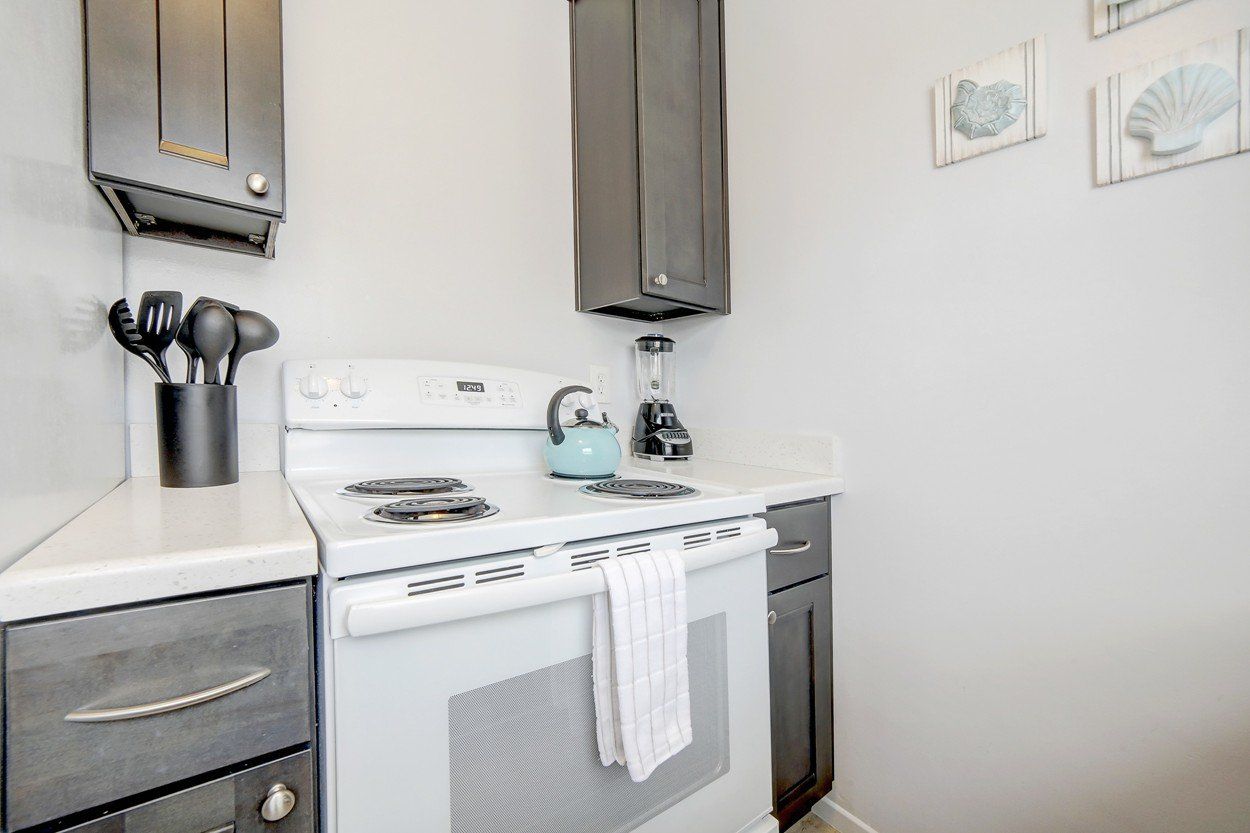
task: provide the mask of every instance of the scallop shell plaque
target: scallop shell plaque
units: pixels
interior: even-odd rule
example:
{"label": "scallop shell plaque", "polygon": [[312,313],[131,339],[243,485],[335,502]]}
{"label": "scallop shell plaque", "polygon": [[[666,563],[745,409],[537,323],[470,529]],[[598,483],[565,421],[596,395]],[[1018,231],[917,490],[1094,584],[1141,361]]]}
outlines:
{"label": "scallop shell plaque", "polygon": [[958,84],[951,109],[952,126],[972,140],[987,136],[997,136],[1017,122],[1027,109],[1027,100],[1022,87],[1009,81],[1001,80],[991,85],[981,86],[970,80],[964,79]]}
{"label": "scallop shell plaque", "polygon": [[1171,156],[1192,150],[1202,144],[1207,126],[1239,103],[1239,86],[1229,72],[1213,63],[1185,65],[1169,72],[1158,79],[1145,90],[1129,112],[1128,128],[1130,135],[1151,141],[1152,154],[1156,156]]}

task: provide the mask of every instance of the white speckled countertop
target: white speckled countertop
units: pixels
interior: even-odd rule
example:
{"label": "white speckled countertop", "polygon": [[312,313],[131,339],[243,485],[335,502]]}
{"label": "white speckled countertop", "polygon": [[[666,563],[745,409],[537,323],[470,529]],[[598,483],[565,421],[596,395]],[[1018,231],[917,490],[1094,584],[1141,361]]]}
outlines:
{"label": "white speckled countertop", "polygon": [[840,476],[786,470],[697,458],[688,461],[658,462],[629,458],[624,464],[631,468],[676,476],[692,481],[761,493],[769,507],[843,493],[845,484]]}
{"label": "white speckled countertop", "polygon": [[8,622],[217,590],[275,582],[314,575],[318,569],[316,540],[280,472],[242,473],[239,484],[201,489],[164,489],[154,477],[128,479],[0,575],[0,621]]}

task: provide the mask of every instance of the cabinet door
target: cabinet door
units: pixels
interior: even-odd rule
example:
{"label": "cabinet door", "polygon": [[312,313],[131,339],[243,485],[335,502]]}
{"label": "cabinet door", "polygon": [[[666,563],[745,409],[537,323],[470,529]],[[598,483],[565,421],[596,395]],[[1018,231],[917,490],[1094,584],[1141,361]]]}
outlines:
{"label": "cabinet door", "polygon": [[727,266],[725,225],[721,21],[720,0],[639,0],[636,5],[639,122],[642,206],[644,293],[718,310],[724,309]]}
{"label": "cabinet door", "polygon": [[771,678],[774,812],[783,829],[809,812],[812,806],[832,788],[831,581],[827,576],[769,596],[770,623],[770,672]]}
{"label": "cabinet door", "polygon": [[[91,172],[98,179],[141,186],[282,215],[284,191],[280,0],[88,0],[86,7]],[[264,177],[268,190],[249,187],[248,178],[253,172]]]}
{"label": "cabinet door", "polygon": [[[317,797],[312,753],[305,751],[197,786],[171,794],[69,829],[66,833],[312,833],[316,828]],[[265,820],[261,813],[262,805],[279,786],[290,792],[293,804],[286,816],[272,821]]]}

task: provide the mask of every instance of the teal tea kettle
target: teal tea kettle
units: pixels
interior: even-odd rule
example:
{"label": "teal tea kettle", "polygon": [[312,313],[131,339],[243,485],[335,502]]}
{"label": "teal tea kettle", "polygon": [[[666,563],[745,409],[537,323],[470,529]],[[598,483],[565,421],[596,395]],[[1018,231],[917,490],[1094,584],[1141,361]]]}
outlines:
{"label": "teal tea kettle", "polygon": [[602,422],[593,421],[585,408],[575,410],[575,418],[562,425],[560,421],[560,408],[565,397],[574,393],[592,394],[591,389],[583,386],[568,386],[557,391],[550,401],[547,413],[547,428],[549,436],[544,449],[545,460],[555,476],[579,479],[607,479],[614,476],[622,455],[616,436],[617,430],[604,413]]}

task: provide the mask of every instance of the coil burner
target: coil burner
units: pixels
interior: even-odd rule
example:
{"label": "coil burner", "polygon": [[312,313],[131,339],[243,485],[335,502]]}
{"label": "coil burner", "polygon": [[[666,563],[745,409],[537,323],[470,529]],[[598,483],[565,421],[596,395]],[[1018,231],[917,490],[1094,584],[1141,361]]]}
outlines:
{"label": "coil burner", "polygon": [[586,485],[579,490],[590,496],[639,500],[668,500],[694,497],[700,494],[698,490],[685,485],[661,481],[619,478]]}
{"label": "coil burner", "polygon": [[401,497],[445,494],[468,491],[473,488],[458,478],[440,477],[409,477],[405,478],[379,479],[362,481],[347,486],[340,490],[340,494],[358,497]]}
{"label": "coil burner", "polygon": [[412,525],[460,522],[478,520],[496,514],[500,508],[487,503],[483,498],[470,496],[440,496],[409,499],[377,507],[366,515],[366,519],[386,523]]}

